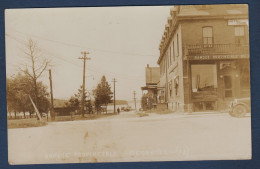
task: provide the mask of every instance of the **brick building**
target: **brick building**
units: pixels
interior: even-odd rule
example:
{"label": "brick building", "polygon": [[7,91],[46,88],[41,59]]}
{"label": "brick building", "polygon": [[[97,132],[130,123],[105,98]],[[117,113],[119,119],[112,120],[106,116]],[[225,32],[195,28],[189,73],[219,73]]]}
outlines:
{"label": "brick building", "polygon": [[248,17],[248,5],[237,4],[235,5],[197,5],[175,6],[171,9],[160,45],[160,55],[157,62],[160,67],[160,80],[158,84],[159,103],[168,105],[168,109],[176,111],[200,111],[221,110],[226,109],[231,100],[235,98],[250,97],[250,77],[249,54],[249,40]]}

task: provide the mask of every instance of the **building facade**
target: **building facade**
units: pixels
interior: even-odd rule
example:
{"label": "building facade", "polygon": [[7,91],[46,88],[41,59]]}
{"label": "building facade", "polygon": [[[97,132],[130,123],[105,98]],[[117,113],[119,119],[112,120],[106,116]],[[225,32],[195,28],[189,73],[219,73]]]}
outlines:
{"label": "building facade", "polygon": [[248,5],[198,5],[176,6],[171,9],[160,45],[160,55],[157,62],[160,67],[160,80],[158,84],[159,103],[167,104],[168,108],[174,111],[200,111],[223,110],[227,108],[231,100],[235,98],[250,97],[250,77],[249,54],[249,39],[248,16]]}
{"label": "building facade", "polygon": [[151,103],[152,104],[150,108],[152,108],[157,106],[157,101],[158,93],[157,95],[158,88],[157,90],[157,85],[160,79],[160,68],[158,67],[150,67],[148,63],[147,66],[145,69],[145,77],[146,85],[142,87],[141,88],[143,97],[144,96],[145,96],[150,99]]}

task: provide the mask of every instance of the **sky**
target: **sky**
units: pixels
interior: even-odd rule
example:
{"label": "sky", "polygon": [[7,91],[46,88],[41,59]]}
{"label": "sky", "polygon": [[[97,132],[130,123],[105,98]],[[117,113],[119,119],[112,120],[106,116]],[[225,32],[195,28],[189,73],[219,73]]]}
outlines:
{"label": "sky", "polygon": [[[151,66],[158,66],[156,62],[159,56],[159,44],[172,6],[143,6],[141,7],[97,7],[75,8],[55,8],[21,9],[11,9],[5,10],[6,54],[6,69],[7,77],[11,77],[19,71],[19,67],[29,63],[24,54],[25,44],[31,39],[36,42],[40,50],[39,55],[44,58],[51,60],[51,66],[47,68],[52,70],[53,92],[54,98],[61,99],[68,99],[75,94],[82,83],[83,79],[83,61],[78,58],[82,56],[81,52],[86,51],[90,53],[86,56],[92,59],[86,61],[86,91],[92,91],[100,81],[104,74],[113,91],[112,79],[116,78],[116,99],[129,100],[133,100],[133,90],[137,93],[136,97],[140,100],[142,92],[140,88],[145,85],[145,68],[148,64]],[[40,79],[43,83],[49,87],[49,75],[47,70],[42,75]]]}

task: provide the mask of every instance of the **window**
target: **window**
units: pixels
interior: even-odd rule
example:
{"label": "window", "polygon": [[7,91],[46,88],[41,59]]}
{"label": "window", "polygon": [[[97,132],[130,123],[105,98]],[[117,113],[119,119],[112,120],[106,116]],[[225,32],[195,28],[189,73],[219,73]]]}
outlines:
{"label": "window", "polygon": [[166,66],[167,60],[166,59],[168,58],[164,58],[164,70],[163,70],[165,74],[167,66],[167,64]]}
{"label": "window", "polygon": [[159,99],[160,103],[166,102],[165,101],[165,94],[164,90],[161,90],[159,94]]}
{"label": "window", "polygon": [[178,89],[179,91],[179,76],[178,76],[174,78],[174,85],[175,91],[175,95],[178,96],[179,94]]}
{"label": "window", "polygon": [[163,62],[161,62],[160,65],[160,74],[162,77],[163,71]]}
{"label": "window", "polygon": [[177,33],[177,56],[179,56],[179,37]]}
{"label": "window", "polygon": [[167,52],[167,57],[168,67],[168,69],[170,65],[170,61],[169,52]]}
{"label": "window", "polygon": [[166,53],[166,61],[167,67],[166,67],[168,70],[169,66],[169,59],[168,50]]}
{"label": "window", "polygon": [[235,36],[244,36],[244,27],[242,26],[236,26],[235,29]]}
{"label": "window", "polygon": [[203,64],[197,65],[197,64],[195,65],[191,65],[192,81],[192,92],[207,91],[211,91],[216,89],[217,87],[217,72],[216,65],[214,64]]}
{"label": "window", "polygon": [[170,46],[169,51],[169,55],[170,53],[169,57],[170,61],[170,65],[172,65],[172,55],[171,51],[172,53],[171,48]]}
{"label": "window", "polygon": [[165,70],[165,59],[163,59],[162,62],[162,74],[164,74]]}
{"label": "window", "polygon": [[203,33],[202,31],[203,37],[203,46],[206,47],[212,47],[213,45],[213,28],[208,26],[209,27],[203,27]]}
{"label": "window", "polygon": [[172,81],[171,81],[168,83],[170,96],[172,96]]}
{"label": "window", "polygon": [[174,41],[172,47],[173,60],[174,62],[175,60],[175,54],[174,45]]}
{"label": "window", "polygon": [[239,45],[243,44],[245,40],[245,35],[244,37],[245,33],[244,30],[244,26],[236,26],[235,29],[235,44]]}

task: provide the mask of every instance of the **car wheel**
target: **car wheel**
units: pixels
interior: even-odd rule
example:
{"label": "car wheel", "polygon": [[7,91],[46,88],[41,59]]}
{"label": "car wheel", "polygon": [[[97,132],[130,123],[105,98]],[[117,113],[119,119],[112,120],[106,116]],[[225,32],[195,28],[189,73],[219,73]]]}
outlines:
{"label": "car wheel", "polygon": [[242,105],[238,105],[234,107],[232,115],[235,117],[244,117],[246,115],[247,111],[246,107]]}

